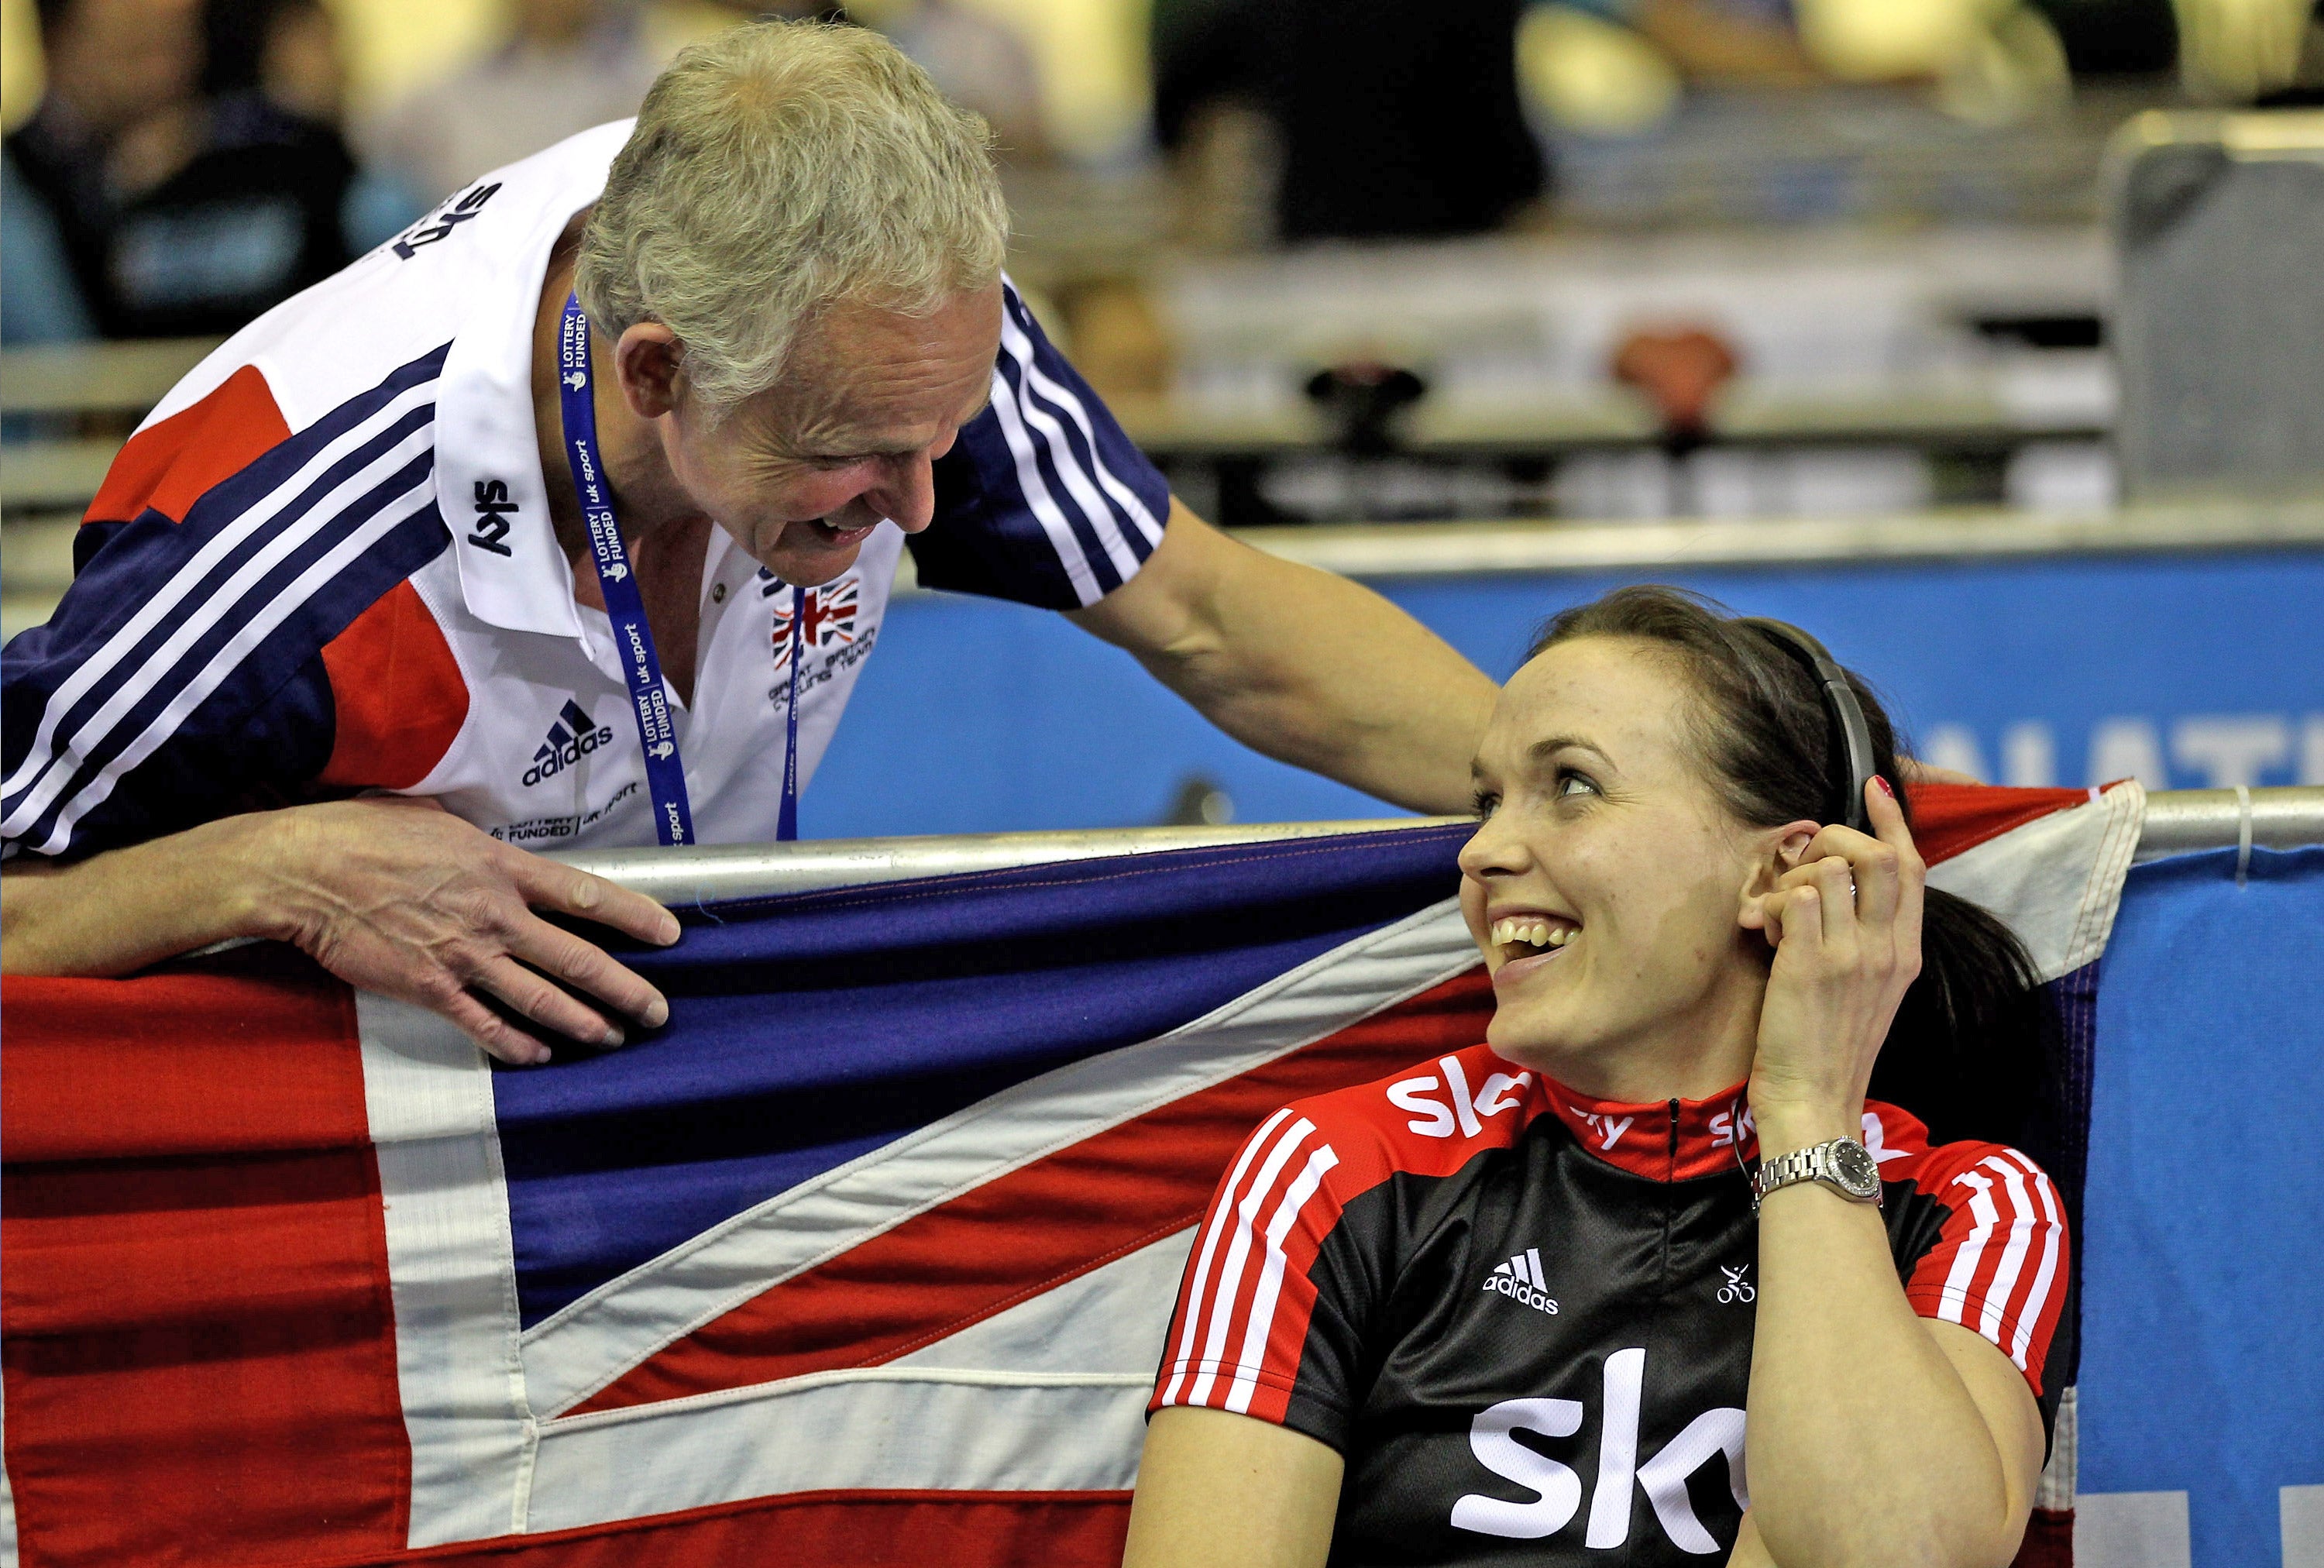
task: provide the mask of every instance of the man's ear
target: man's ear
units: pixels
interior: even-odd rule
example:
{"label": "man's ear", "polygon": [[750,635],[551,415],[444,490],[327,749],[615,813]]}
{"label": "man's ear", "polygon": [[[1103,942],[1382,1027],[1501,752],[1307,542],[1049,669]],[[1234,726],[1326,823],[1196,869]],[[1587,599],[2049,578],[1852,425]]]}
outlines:
{"label": "man's ear", "polygon": [[676,335],[663,324],[650,321],[635,324],[624,330],[615,346],[613,356],[617,378],[625,404],[638,418],[652,420],[674,410],[678,405],[681,348]]}
{"label": "man's ear", "polygon": [[1782,877],[1803,862],[1807,848],[1820,829],[1817,824],[1803,819],[1765,831],[1757,838],[1759,849],[1750,865],[1739,895],[1738,925],[1747,929],[1766,929],[1765,900],[1774,892]]}

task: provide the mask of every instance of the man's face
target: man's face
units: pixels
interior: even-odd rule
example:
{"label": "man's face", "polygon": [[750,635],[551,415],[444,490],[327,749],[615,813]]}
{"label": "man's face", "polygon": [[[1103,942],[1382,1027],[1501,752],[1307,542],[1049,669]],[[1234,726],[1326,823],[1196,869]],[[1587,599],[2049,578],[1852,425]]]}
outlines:
{"label": "man's face", "polygon": [[189,97],[194,88],[200,48],[198,0],[78,0],[46,40],[51,88],[101,134],[110,135]]}
{"label": "man's face", "polygon": [[845,304],[829,309],[804,333],[777,387],[747,401],[714,428],[684,401],[663,425],[664,448],[674,475],[690,501],[730,533],[763,566],[788,583],[811,586],[831,581],[853,565],[871,530],[886,519],[909,533],[927,528],[934,512],[932,466],[987,402],[1001,329],[1001,291],[998,285],[957,295],[925,318]]}

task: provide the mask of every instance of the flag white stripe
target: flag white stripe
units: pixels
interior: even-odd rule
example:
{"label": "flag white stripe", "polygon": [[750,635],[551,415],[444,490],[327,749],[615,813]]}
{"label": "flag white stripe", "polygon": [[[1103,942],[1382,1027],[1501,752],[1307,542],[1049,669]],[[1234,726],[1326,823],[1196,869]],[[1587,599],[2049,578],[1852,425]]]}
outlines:
{"label": "flag white stripe", "polygon": [[[104,801],[120,779],[163,744],[183,719],[212,694],[268,635],[350,564],[396,528],[433,503],[433,478],[423,475],[418,484],[366,520],[362,526],[303,570],[288,589],[248,619],[130,744],[125,747],[60,812],[47,843],[54,853],[69,844],[71,829],[82,816]],[[433,436],[424,433],[393,449],[409,457],[406,447],[424,450]]]}
{"label": "flag white stripe", "polygon": [[1324,1176],[1340,1163],[1335,1152],[1327,1142],[1317,1146],[1278,1205],[1266,1233],[1266,1259],[1253,1300],[1236,1373],[1224,1407],[1234,1413],[1247,1413],[1256,1388],[1256,1376],[1263,1363],[1287,1260],[1284,1247],[1286,1238],[1316,1193]]}
{"label": "flag white stripe", "polygon": [[1034,364],[1031,340],[1004,314],[1003,345],[1019,368],[1021,397],[1019,411],[1028,425],[1041,434],[1058,476],[1089,523],[1120,577],[1126,579],[1138,570],[1139,557],[1130,549],[1113,512],[1074,451],[1061,425],[1033,399],[1039,373]]}
{"label": "flag white stripe", "polygon": [[1992,1181],[1971,1169],[1954,1176],[1953,1184],[1971,1188],[1970,1208],[1975,1222],[1971,1233],[1957,1252],[1944,1285],[1938,1315],[1941,1320],[1964,1324],[1963,1306],[1988,1239],[1999,1217],[1988,1193]]}
{"label": "flag white stripe", "polygon": [[[80,699],[113,676],[116,666],[152,631],[173,619],[186,595],[225,559],[275,518],[328,469],[375,438],[412,410],[431,401],[437,384],[432,380],[405,391],[370,417],[324,447],[293,474],[218,532],[51,695],[26,758],[0,787],[0,794],[15,796],[57,759],[53,747],[58,724]],[[5,831],[14,835],[18,813],[12,813]],[[124,677],[125,685],[136,685],[134,676]],[[31,814],[36,819],[45,802]]]}
{"label": "flag white stripe", "polygon": [[1206,1404],[1241,1295],[1241,1278],[1250,1253],[1257,1214],[1273,1190],[1291,1156],[1315,1129],[1303,1117],[1287,1128],[1280,1136],[1235,1212],[1235,1223],[1212,1307],[1201,1354],[1201,1366],[1187,1395],[1190,1405]]}
{"label": "flag white stripe", "polygon": [[1167,1388],[1163,1404],[1175,1403],[1189,1375],[1194,1343],[1204,1317],[1211,1269],[1243,1178],[1259,1150],[1291,1113],[1287,1108],[1274,1112],[1245,1144],[1221,1194],[1213,1223],[1205,1227],[1202,1248],[1185,1299],[1185,1314],[1176,1357],[1176,1369]]}
{"label": "flag white stripe", "polygon": [[1102,596],[1082,546],[1039,472],[1038,458],[1022,418],[1016,393],[998,369],[994,370],[992,404],[1000,428],[1013,456],[1019,485],[1028,505],[1044,530],[1080,603],[1087,606]]}
{"label": "flag white stripe", "polygon": [[2014,1165],[1997,1157],[1989,1157],[1979,1163],[1986,1168],[2001,1173],[2011,1212],[2008,1238],[1999,1266],[1987,1289],[1978,1328],[1981,1334],[1998,1344],[2003,1343],[2002,1323],[2004,1310],[2012,1296],[2030,1248],[2037,1219],[2034,1204],[2024,1188],[2022,1172]]}

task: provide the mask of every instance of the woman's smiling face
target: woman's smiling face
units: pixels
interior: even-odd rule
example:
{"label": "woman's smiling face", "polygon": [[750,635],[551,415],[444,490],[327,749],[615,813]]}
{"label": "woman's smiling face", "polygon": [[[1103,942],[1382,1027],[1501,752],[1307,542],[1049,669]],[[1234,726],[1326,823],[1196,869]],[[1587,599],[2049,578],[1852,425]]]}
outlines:
{"label": "woman's smiling face", "polygon": [[1684,668],[1673,653],[1633,638],[1586,637],[1554,645],[1522,668],[1505,688],[1474,763],[1481,826],[1461,853],[1462,912],[1491,972],[1498,1005],[1487,1038],[1498,1052],[1587,1093],[1628,1101],[1716,1093],[1746,1075],[1766,970],[1737,919],[1747,881],[1771,858],[1783,830],[1753,830],[1727,813],[1704,772]]}

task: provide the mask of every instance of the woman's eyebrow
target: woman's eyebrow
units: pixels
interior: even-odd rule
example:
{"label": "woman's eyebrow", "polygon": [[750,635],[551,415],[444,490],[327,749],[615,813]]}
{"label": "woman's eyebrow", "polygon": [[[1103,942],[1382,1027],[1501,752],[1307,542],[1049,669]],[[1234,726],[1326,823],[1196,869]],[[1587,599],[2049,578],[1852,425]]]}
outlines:
{"label": "woman's eyebrow", "polygon": [[1528,761],[1536,764],[1545,763],[1558,752],[1566,750],[1580,750],[1588,752],[1611,766],[1613,760],[1601,748],[1582,737],[1568,734],[1560,734],[1545,738],[1533,743],[1527,750]]}

